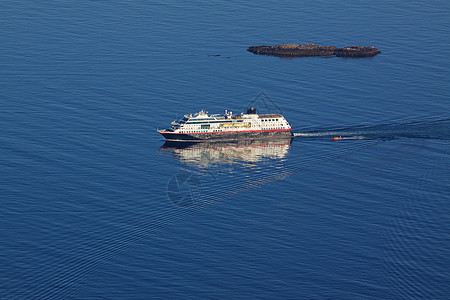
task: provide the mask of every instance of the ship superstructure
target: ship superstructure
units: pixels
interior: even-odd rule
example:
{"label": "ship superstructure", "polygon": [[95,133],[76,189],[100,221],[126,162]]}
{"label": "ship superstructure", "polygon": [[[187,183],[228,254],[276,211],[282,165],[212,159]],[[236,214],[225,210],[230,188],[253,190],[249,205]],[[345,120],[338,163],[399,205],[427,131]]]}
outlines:
{"label": "ship superstructure", "polygon": [[291,127],[285,118],[280,114],[257,114],[253,107],[248,109],[246,113],[242,113],[237,115],[227,111],[223,115],[219,114],[210,114],[203,110],[195,114],[191,114],[185,115],[181,120],[172,122],[170,129],[158,130],[168,141],[188,141],[193,142],[197,141],[220,140],[260,139],[265,138],[269,138],[292,137],[292,132]]}

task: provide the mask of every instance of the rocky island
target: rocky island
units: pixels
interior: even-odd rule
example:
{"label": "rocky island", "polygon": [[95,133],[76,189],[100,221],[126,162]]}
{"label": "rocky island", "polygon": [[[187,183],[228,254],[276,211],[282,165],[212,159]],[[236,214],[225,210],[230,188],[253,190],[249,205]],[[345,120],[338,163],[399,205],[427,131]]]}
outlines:
{"label": "rocky island", "polygon": [[297,45],[299,44],[281,44],[273,46],[253,46],[248,48],[247,51],[260,55],[268,55],[282,57],[296,57],[319,56],[327,56],[350,57],[370,57],[382,52],[374,47],[353,46],[341,48],[338,48],[334,46],[321,46],[313,44]]}

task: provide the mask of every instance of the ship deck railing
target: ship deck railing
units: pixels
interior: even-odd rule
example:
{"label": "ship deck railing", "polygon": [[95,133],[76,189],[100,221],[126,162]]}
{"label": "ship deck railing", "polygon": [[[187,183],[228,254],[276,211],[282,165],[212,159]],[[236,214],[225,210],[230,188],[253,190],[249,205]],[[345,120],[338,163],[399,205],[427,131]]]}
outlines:
{"label": "ship deck railing", "polygon": [[278,117],[282,117],[282,115],[278,114],[259,114],[259,118],[271,118]]}

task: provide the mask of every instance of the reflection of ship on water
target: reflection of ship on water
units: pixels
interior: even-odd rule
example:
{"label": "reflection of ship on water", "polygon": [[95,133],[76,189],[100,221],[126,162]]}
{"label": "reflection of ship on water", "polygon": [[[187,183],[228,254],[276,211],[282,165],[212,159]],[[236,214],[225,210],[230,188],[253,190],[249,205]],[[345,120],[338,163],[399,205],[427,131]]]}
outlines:
{"label": "reflection of ship on water", "polygon": [[231,142],[224,142],[180,143],[167,141],[161,148],[161,150],[171,151],[174,157],[184,163],[194,165],[201,168],[207,168],[213,165],[243,163],[254,163],[268,159],[274,159],[278,160],[284,158],[287,154],[293,139],[289,138],[288,139],[266,140],[246,140]]}

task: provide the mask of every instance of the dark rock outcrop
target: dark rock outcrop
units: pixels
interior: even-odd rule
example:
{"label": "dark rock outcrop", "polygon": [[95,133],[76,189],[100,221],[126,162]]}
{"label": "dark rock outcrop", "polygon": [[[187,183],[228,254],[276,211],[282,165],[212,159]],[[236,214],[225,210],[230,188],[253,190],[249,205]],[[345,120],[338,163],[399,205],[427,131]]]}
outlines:
{"label": "dark rock outcrop", "polygon": [[300,45],[294,44],[280,44],[273,46],[253,46],[248,48],[247,51],[260,55],[268,55],[282,57],[296,57],[319,56],[328,56],[335,55],[341,57],[366,57],[373,56],[381,52],[377,49],[373,47],[354,46],[342,48],[338,48],[334,46],[320,46],[313,44]]}
{"label": "dark rock outcrop", "polygon": [[247,51],[251,52],[255,54],[267,55],[282,56],[323,56],[334,55],[334,51],[337,50],[337,47],[331,46],[320,46],[312,44],[301,45],[293,44],[279,44],[281,45],[269,46],[259,46],[249,47]]}
{"label": "dark rock outcrop", "polygon": [[374,56],[382,52],[380,51],[374,47],[353,46],[351,46],[349,47],[340,48],[335,51],[335,55],[339,57],[369,57]]}

